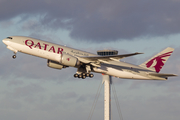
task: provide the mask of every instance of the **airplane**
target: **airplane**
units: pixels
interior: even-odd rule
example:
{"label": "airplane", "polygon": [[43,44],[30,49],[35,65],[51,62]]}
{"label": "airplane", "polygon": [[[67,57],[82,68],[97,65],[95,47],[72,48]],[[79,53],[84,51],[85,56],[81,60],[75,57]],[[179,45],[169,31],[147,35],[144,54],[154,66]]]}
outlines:
{"label": "airplane", "polygon": [[112,76],[119,78],[128,79],[151,80],[166,80],[169,78],[167,77],[176,76],[178,75],[172,74],[159,73],[165,63],[173,52],[174,50],[173,48],[169,47],[159,53],[143,63],[139,65],[135,65],[120,61],[123,58],[132,56],[142,54],[137,52],[128,54],[103,56],[83,51],[69,47],[52,43],[29,37],[19,36],[11,36],[2,40],[5,45],[6,45],[8,49],[14,52],[14,54],[12,58],[16,59],[16,53],[19,52],[47,59],[47,66],[53,68],[58,69],[62,69],[68,67],[73,67],[77,68],[77,72],[74,75],[75,78],[80,78],[84,79],[88,77],[92,78],[94,76],[92,72],[104,74]]}

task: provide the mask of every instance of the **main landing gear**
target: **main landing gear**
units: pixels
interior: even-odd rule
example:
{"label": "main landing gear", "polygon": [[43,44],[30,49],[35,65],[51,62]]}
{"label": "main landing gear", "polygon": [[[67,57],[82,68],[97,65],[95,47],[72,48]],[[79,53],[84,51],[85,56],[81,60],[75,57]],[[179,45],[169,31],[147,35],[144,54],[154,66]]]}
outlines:
{"label": "main landing gear", "polygon": [[77,74],[78,73],[74,74],[75,79],[76,78],[80,78],[85,79],[86,77],[90,77],[90,78],[94,77],[94,75],[89,73],[85,73]]}
{"label": "main landing gear", "polygon": [[77,71],[74,75],[75,78],[80,78],[85,79],[86,77],[90,77],[91,78],[95,76],[92,74],[91,73],[91,66],[89,65],[85,65],[83,64],[79,67],[78,67]]}

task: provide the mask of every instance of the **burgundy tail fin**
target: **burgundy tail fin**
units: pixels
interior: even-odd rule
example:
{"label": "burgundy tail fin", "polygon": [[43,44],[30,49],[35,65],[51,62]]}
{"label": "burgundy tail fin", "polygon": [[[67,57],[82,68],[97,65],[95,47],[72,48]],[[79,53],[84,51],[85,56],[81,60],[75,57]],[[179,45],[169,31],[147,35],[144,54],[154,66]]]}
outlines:
{"label": "burgundy tail fin", "polygon": [[138,66],[144,67],[142,68],[146,68],[150,70],[155,71],[158,73],[159,73],[162,68],[163,67],[165,63],[173,52],[174,50],[174,48],[171,48],[169,47],[167,48],[161,52],[154,56],[150,59]]}

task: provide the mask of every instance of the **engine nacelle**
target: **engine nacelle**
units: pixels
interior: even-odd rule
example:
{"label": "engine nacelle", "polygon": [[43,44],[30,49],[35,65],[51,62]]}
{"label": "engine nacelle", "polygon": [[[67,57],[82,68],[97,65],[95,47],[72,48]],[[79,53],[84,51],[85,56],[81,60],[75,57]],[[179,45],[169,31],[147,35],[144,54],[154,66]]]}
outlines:
{"label": "engine nacelle", "polygon": [[67,66],[75,67],[79,65],[80,65],[80,63],[77,58],[67,54],[61,54],[59,63],[64,65]]}
{"label": "engine nacelle", "polygon": [[59,69],[60,69],[67,67],[55,61],[49,60],[47,62],[47,66],[52,68]]}

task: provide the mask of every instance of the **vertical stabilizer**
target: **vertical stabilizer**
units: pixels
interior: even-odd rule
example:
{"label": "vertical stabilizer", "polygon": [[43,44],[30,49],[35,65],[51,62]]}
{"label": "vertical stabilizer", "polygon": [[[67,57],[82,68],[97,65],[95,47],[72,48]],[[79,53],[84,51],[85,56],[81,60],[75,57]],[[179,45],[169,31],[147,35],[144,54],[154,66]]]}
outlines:
{"label": "vertical stabilizer", "polygon": [[165,63],[173,52],[174,50],[174,48],[171,48],[169,47],[167,48],[161,52],[154,56],[150,59],[138,66],[144,67],[142,68],[146,68],[150,70],[155,71],[158,73],[159,73],[162,68],[163,67]]}

